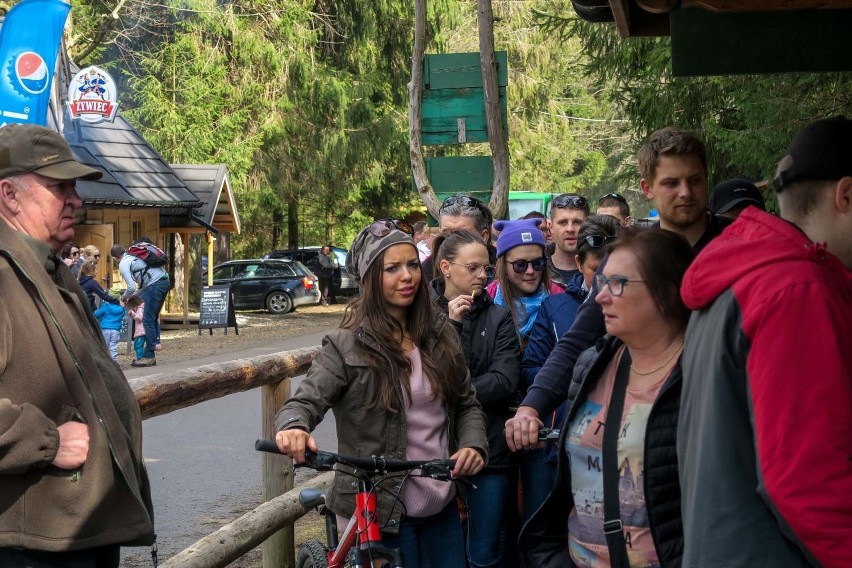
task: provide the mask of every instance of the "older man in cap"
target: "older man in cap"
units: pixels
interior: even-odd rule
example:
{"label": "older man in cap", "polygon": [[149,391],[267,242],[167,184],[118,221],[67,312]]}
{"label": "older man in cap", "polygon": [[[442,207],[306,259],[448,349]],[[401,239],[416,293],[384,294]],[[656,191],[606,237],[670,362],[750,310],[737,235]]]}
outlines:
{"label": "older man in cap", "polygon": [[846,568],[852,558],[852,121],[840,117],[814,122],[796,135],[778,167],[774,182],[781,218],[750,207],[697,257],[685,276],[681,292],[686,305],[695,311],[688,326],[683,357],[683,386],[677,440],[684,536],[683,566],[687,568],[766,566],[791,568],[816,566]]}
{"label": "older man in cap", "polygon": [[58,133],[40,126],[11,124],[0,129],[0,311],[0,566],[31,567],[118,567],[120,545],[140,545],[153,543],[153,514],[142,452],[140,408],[119,367],[111,360],[83,292],[57,253],[74,235],[75,213],[83,204],[74,187],[77,179],[98,180],[102,173],[75,161],[66,142]]}

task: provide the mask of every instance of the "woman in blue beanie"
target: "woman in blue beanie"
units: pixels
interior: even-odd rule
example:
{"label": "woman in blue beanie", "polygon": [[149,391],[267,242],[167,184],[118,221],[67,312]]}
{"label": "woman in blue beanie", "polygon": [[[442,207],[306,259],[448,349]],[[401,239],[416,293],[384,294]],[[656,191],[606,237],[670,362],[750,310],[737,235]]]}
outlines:
{"label": "woman in blue beanie", "polygon": [[560,287],[550,281],[545,253],[546,243],[539,227],[543,219],[524,219],[526,220],[498,221],[494,223],[494,228],[501,232],[497,241],[497,279],[485,288],[497,305],[506,306],[512,314],[523,350],[529,337],[538,312],[542,302],[551,295],[563,291]]}

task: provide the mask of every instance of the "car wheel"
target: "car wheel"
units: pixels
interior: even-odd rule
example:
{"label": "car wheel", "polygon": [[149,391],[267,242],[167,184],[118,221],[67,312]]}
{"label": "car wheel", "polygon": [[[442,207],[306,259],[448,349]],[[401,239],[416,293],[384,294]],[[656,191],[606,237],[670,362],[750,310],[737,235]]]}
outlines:
{"label": "car wheel", "polygon": [[269,294],[266,299],[266,307],[271,314],[283,314],[288,313],[294,309],[293,302],[288,293],[278,290],[280,291],[275,291]]}

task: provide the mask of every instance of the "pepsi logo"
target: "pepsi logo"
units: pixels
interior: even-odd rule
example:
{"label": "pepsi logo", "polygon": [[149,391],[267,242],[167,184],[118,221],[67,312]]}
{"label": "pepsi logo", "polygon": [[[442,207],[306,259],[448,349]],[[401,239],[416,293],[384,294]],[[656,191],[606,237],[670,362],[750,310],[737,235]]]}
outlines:
{"label": "pepsi logo", "polygon": [[16,58],[14,66],[14,74],[19,85],[27,92],[34,95],[38,95],[45,91],[49,83],[50,75],[46,64],[43,58],[35,52],[23,52]]}

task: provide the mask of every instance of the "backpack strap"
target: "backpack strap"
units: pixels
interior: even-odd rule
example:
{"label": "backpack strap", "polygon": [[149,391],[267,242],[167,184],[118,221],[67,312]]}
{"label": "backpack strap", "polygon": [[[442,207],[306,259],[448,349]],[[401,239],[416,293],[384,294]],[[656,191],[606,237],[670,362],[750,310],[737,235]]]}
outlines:
{"label": "backpack strap", "polygon": [[609,551],[611,568],[629,568],[630,566],[624,537],[623,526],[620,516],[619,477],[619,464],[617,443],[621,422],[629,376],[631,359],[626,346],[620,359],[605,421],[602,452],[603,475],[604,531]]}

